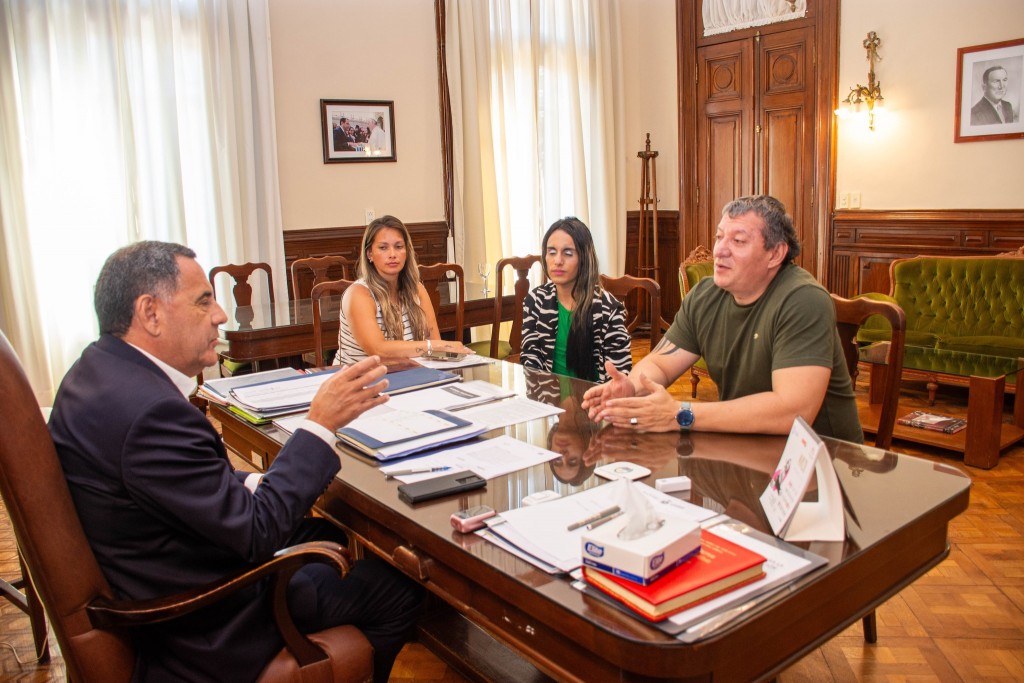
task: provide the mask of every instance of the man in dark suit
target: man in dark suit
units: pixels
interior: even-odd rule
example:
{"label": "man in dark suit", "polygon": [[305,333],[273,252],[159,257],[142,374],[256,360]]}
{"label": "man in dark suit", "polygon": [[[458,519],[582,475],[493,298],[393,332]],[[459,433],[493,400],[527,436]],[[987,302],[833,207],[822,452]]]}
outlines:
{"label": "man in dark suit", "polygon": [[[387,381],[370,386],[385,373],[376,357],[343,369],[323,385],[312,403],[309,414],[264,475],[235,471],[229,463],[222,441],[206,416],[188,401],[197,373],[216,362],[218,328],[226,319],[192,250],[174,243],[140,242],[115,252],[106,262],[96,283],[95,302],[101,337],[87,348],[62,381],[51,416],[50,429],[85,533],[109,582],[119,597],[148,599],[198,587],[269,559],[275,551],[294,543],[332,535],[344,543],[344,534],[322,520],[306,520],[304,516],[341,467],[333,446],[335,430],[387,398],[380,395]],[[283,644],[271,617],[265,584],[185,618],[138,630],[135,680],[253,681]],[[323,564],[301,569],[289,584],[289,607],[300,628],[307,632],[351,623],[361,629],[374,647],[375,680],[386,681],[395,657],[410,633],[423,595],[421,589],[380,559],[359,560],[344,580]]]}
{"label": "man in dark suit", "polygon": [[1010,123],[1014,121],[1012,104],[1004,99],[1007,93],[1008,76],[1005,68],[1001,66],[994,66],[985,70],[983,74],[983,97],[971,108],[971,126],[1006,123]]}

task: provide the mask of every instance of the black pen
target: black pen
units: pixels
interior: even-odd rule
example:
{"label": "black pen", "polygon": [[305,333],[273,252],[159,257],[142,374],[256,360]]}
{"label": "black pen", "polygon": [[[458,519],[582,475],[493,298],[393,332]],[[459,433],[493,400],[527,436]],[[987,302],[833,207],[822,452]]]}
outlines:
{"label": "black pen", "polygon": [[399,476],[426,473],[445,471],[450,470],[451,466],[443,466],[441,467],[427,467],[411,468],[403,470],[398,470],[385,473],[386,478],[393,478]]}

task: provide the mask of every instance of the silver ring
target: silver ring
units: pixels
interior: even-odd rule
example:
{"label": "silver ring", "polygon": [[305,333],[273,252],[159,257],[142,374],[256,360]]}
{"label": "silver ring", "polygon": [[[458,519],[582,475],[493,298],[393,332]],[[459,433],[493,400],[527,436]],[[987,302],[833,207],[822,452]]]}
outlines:
{"label": "silver ring", "polygon": [[636,427],[638,424],[638,419],[637,417],[634,417],[630,418],[629,423],[631,426]]}

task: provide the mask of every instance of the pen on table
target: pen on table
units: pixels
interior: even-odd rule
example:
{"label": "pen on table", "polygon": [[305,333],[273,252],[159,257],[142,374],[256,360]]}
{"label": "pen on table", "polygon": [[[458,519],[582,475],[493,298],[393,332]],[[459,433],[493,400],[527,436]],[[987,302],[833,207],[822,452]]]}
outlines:
{"label": "pen on table", "polygon": [[620,507],[616,505],[601,511],[581,520],[568,525],[567,531],[573,531],[587,525],[592,524],[620,512],[621,511]]}
{"label": "pen on table", "polygon": [[464,404],[452,407],[447,409],[447,412],[456,412],[484,405],[500,402],[513,397],[511,396],[504,395],[502,396],[490,397],[483,400],[474,400]]}
{"label": "pen on table", "polygon": [[450,465],[440,467],[425,467],[411,468],[402,470],[398,470],[385,473],[386,478],[391,478],[400,476],[425,473],[446,471],[451,469]]}
{"label": "pen on table", "polygon": [[623,514],[621,510],[601,518],[594,522],[587,525],[587,530],[592,530],[614,519]]}

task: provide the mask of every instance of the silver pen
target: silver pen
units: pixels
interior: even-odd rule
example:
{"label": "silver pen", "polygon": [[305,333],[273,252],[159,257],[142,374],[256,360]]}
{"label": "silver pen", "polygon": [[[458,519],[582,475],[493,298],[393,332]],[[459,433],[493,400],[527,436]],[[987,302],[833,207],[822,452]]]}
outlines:
{"label": "silver pen", "polygon": [[614,519],[623,514],[624,513],[620,510],[612,514],[604,517],[594,522],[587,525],[587,530],[592,530]]}
{"label": "silver pen", "polygon": [[568,525],[567,531],[572,531],[596,522],[620,512],[621,508],[617,505],[615,505],[592,515],[584,519]]}
{"label": "silver pen", "polygon": [[442,467],[425,467],[411,468],[402,470],[398,470],[385,473],[386,478],[390,479],[399,476],[436,472],[451,470],[451,466],[444,466]]}

